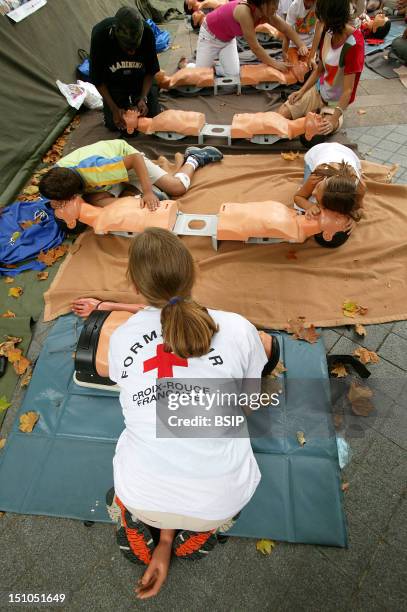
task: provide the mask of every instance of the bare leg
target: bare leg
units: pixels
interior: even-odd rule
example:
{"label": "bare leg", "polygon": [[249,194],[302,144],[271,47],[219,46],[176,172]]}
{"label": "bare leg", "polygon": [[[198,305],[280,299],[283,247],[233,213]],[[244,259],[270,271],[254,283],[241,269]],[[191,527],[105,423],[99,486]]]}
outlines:
{"label": "bare leg", "polygon": [[[179,178],[168,173],[154,183],[156,186],[170,196],[178,197],[184,194],[187,190]],[[177,172],[185,174],[191,181],[195,171],[195,170],[191,164],[184,164]]]}
{"label": "bare leg", "polygon": [[292,119],[291,113],[285,104],[282,104],[277,111],[277,113],[288,119]]}

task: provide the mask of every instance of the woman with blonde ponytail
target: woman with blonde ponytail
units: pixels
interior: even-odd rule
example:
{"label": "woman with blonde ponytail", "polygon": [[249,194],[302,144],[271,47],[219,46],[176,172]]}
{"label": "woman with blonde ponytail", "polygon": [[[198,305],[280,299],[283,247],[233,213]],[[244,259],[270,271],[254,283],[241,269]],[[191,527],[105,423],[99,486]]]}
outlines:
{"label": "woman with blonde ponytail", "polygon": [[[166,230],[151,227],[134,238],[130,247],[127,274],[137,293],[143,296],[148,306],[133,305],[135,314],[112,333],[109,350],[109,377],[120,386],[120,400],[126,425],[118,441],[113,463],[114,487],[107,495],[108,510],[111,517],[118,522],[117,540],[122,552],[130,561],[147,564],[147,569],[135,589],[140,600],[156,595],[166,579],[172,554],[185,559],[203,559],[218,541],[217,531],[230,528],[242,508],[249,502],[260,480],[260,474],[248,437],[229,436],[205,437],[200,433],[182,438],[176,427],[165,436],[158,436],[156,427],[160,424],[158,402],[167,385],[181,384],[184,379],[204,380],[225,379],[232,381],[261,378],[263,370],[275,366],[279,357],[278,341],[265,334],[262,340],[254,325],[235,313],[207,309],[195,301],[192,295],[195,278],[195,267],[191,254],[178,237]],[[85,299],[76,301],[74,311],[80,314],[107,304]],[[117,309],[130,309],[130,305],[118,304]],[[174,408],[175,421],[181,412]],[[109,303],[107,308],[114,309],[114,304]]]}

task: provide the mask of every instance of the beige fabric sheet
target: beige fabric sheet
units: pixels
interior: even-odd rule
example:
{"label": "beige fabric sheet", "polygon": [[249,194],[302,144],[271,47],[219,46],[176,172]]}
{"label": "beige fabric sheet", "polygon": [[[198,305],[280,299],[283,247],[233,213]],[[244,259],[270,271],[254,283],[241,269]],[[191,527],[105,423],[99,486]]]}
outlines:
{"label": "beige fabric sheet", "polygon": [[[338,249],[324,249],[317,245],[312,238],[303,244],[246,245],[234,242],[222,242],[217,253],[213,250],[209,238],[183,237],[199,266],[199,277],[195,290],[195,298],[207,307],[238,312],[258,326],[283,329],[290,318],[301,316],[318,326],[334,326],[348,324],[354,320],[343,317],[341,306],[346,298],[368,308],[368,314],[361,319],[365,324],[407,319],[407,186],[388,184],[395,169],[367,162],[362,162],[368,190],[365,200],[365,217],[357,226],[348,242]],[[226,155],[222,163],[210,165],[196,172],[191,189],[179,202],[180,209],[185,212],[216,213],[221,203],[228,201],[258,201],[270,199],[281,201],[289,205],[303,175],[303,158],[290,162],[277,155]],[[140,298],[125,280],[128,239],[114,236],[96,236],[88,230],[77,239],[46,296],[45,321],[69,312],[71,302],[75,297],[88,296],[117,301],[140,302]],[[289,258],[294,250],[297,259]]]}

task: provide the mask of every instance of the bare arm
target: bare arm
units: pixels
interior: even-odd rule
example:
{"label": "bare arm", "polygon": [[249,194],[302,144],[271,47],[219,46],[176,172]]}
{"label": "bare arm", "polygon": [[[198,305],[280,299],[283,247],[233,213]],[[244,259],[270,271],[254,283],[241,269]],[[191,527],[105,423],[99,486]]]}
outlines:
{"label": "bare arm", "polygon": [[123,117],[124,109],[119,108],[112,98],[108,89],[107,85],[103,83],[103,84],[97,86],[97,88],[107,106],[109,107],[111,111],[113,116],[113,120],[118,129],[126,129],[125,121]]}
{"label": "bare arm", "polygon": [[321,181],[323,177],[320,177],[312,173],[308,178],[306,182],[299,188],[294,196],[294,201],[297,205],[305,210],[307,210],[314,206],[314,203],[309,201],[309,199],[312,194],[314,190],[316,185]]}
{"label": "bare arm", "polygon": [[154,551],[149,565],[136,587],[136,595],[138,599],[146,599],[155,596],[159,592],[167,577],[169,568],[172,548],[172,544],[175,534],[175,530],[167,529],[161,529],[159,542]]}
{"label": "bare arm", "polygon": [[133,313],[137,313],[146,306],[142,304],[132,304],[104,301],[94,298],[77,298],[71,305],[71,310],[77,315],[84,318],[89,316],[94,310],[109,311],[124,311]]}
{"label": "bare arm", "polygon": [[244,4],[236,6],[233,14],[235,19],[239,22],[241,27],[243,36],[254,54],[255,54],[259,61],[276,69],[284,72],[288,70],[288,66],[284,62],[279,62],[271,58],[264,49],[258,42],[254,26],[254,22],[249,8]]}
{"label": "bare arm", "polygon": [[309,61],[313,60],[315,57],[320,44],[324,28],[323,24],[318,20],[317,20],[312,44],[309,56]]}
{"label": "bare arm", "polygon": [[148,112],[148,107],[145,101],[151,88],[153,80],[153,75],[149,74],[146,74],[143,80],[142,90],[141,93],[141,97],[137,105],[139,112],[141,116],[146,116]]}
{"label": "bare arm", "polygon": [[308,50],[301,38],[298,34],[287,22],[282,19],[277,15],[273,15],[268,21],[281,32],[290,40],[295,44],[298,49],[299,55],[308,55]]}
{"label": "bare arm", "polygon": [[124,157],[123,160],[125,166],[127,170],[133,170],[139,179],[142,188],[143,196],[143,202],[149,209],[154,210],[158,207],[159,201],[152,191],[152,185],[143,156],[139,153],[135,153]]}
{"label": "bare arm", "polygon": [[307,80],[303,85],[298,91],[292,93],[288,98],[288,103],[293,104],[299,101],[307,91],[311,89],[316,83],[319,79],[323,71],[323,66],[321,61],[318,65],[314,65],[313,71]]}

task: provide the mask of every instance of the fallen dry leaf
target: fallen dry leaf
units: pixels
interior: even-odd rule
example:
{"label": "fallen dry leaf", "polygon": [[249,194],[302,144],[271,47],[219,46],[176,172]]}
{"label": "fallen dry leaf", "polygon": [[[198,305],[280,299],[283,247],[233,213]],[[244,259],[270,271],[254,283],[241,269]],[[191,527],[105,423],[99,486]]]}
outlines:
{"label": "fallen dry leaf", "polygon": [[0,441],[0,450],[3,449],[6,443],[6,438],[1,438]]}
{"label": "fallen dry leaf", "polygon": [[362,348],[355,349],[353,353],[353,355],[357,357],[361,362],[361,363],[366,364],[370,363],[375,364],[379,362],[380,360],[379,356],[373,351],[369,351],[368,349],[361,347]]}
{"label": "fallen dry leaf", "polygon": [[33,195],[39,194],[39,190],[37,186],[33,185],[29,185],[23,190],[23,194],[26,195],[32,196]]}
{"label": "fallen dry leaf", "polygon": [[25,433],[31,433],[40,416],[38,412],[32,411],[28,411],[30,412],[25,413],[20,416],[19,423],[19,430]]}
{"label": "fallen dry leaf", "polygon": [[349,374],[348,373],[344,364],[340,363],[338,363],[334,365],[335,366],[331,369],[331,373],[336,375],[337,378],[345,377]]}
{"label": "fallen dry leaf", "polygon": [[295,250],[289,250],[286,255],[286,259],[291,260],[297,260],[298,258]]}
{"label": "fallen dry leaf", "polygon": [[367,111],[363,109],[360,109],[356,112],[360,115],[363,115],[367,113]]}
{"label": "fallen dry leaf", "polygon": [[6,337],[8,339],[4,342],[0,343],[0,356],[4,356],[8,357],[9,352],[15,349],[15,345],[22,341],[22,338]]}
{"label": "fallen dry leaf", "polygon": [[68,250],[68,245],[61,245],[51,249],[45,252],[41,251],[37,258],[37,260],[49,266],[53,265],[57,260],[65,255]]}
{"label": "fallen dry leaf", "polygon": [[277,543],[269,539],[261,539],[256,542],[256,547],[257,551],[258,551],[264,555],[270,555],[274,548],[276,547]]}
{"label": "fallen dry leaf", "polygon": [[372,390],[367,387],[362,386],[355,382],[352,382],[348,393],[348,398],[351,404],[352,410],[356,415],[365,417],[369,415],[374,408],[370,400],[373,395]]}
{"label": "fallen dry leaf", "polygon": [[295,152],[291,151],[289,152],[283,152],[281,153],[281,157],[285,160],[289,161],[293,161],[298,158],[299,158],[299,152]]}
{"label": "fallen dry leaf", "polygon": [[31,361],[24,356],[21,356],[21,358],[13,364],[14,369],[17,375],[22,375],[27,369],[29,365],[30,367]]}
{"label": "fallen dry leaf", "polygon": [[10,363],[14,363],[18,361],[21,357],[22,356],[22,352],[21,349],[18,349],[14,347],[14,348],[10,350],[7,354],[7,358]]}
{"label": "fallen dry leaf", "polygon": [[33,369],[32,364],[30,364],[22,376],[20,380],[20,383],[22,387],[24,387],[28,386],[31,380],[32,376]]}
{"label": "fallen dry leaf", "polygon": [[7,399],[5,395],[4,395],[0,397],[0,412],[7,410],[11,404]]}
{"label": "fallen dry leaf", "polygon": [[14,281],[14,277],[7,276],[5,277],[4,278],[4,282],[7,284],[12,284]]}
{"label": "fallen dry leaf", "polygon": [[338,428],[340,428],[343,422],[343,415],[341,414],[335,414],[333,418],[335,427]]}
{"label": "fallen dry leaf", "polygon": [[6,312],[0,315],[1,318],[14,318],[16,317],[15,313],[9,310],[6,311]]}
{"label": "fallen dry leaf", "polygon": [[270,377],[275,378],[277,377],[284,372],[288,371],[287,370],[284,365],[284,363],[280,360],[279,360],[277,365],[274,369],[269,375]]}
{"label": "fallen dry leaf", "polygon": [[23,293],[23,288],[18,286],[17,286],[9,289],[8,294],[9,297],[19,298]]}
{"label": "fallen dry leaf", "polygon": [[358,314],[363,316],[367,314],[368,310],[368,308],[360,306],[355,302],[349,300],[345,300],[342,306],[343,315],[349,317],[353,318]]}
{"label": "fallen dry leaf", "polygon": [[48,271],[44,271],[37,273],[37,278],[39,281],[46,280],[48,279],[49,273]]}
{"label": "fallen dry leaf", "polygon": [[300,445],[303,446],[306,444],[306,440],[304,432],[300,431],[299,430],[296,434],[297,440]]}
{"label": "fallen dry leaf", "polygon": [[355,333],[359,335],[360,336],[366,336],[367,332],[366,328],[361,324],[360,323],[355,325]]}
{"label": "fallen dry leaf", "polygon": [[176,50],[181,48],[181,46],[177,44],[173,45],[169,48],[172,50]]}
{"label": "fallen dry leaf", "polygon": [[286,329],[288,333],[293,335],[294,339],[300,340],[304,340],[310,343],[316,343],[320,336],[316,330],[313,324],[306,328],[305,325],[305,317],[297,317],[297,319],[293,319],[289,320]]}
{"label": "fallen dry leaf", "polygon": [[344,483],[343,482],[341,488],[343,492],[347,492],[349,489],[349,483],[347,482]]}

